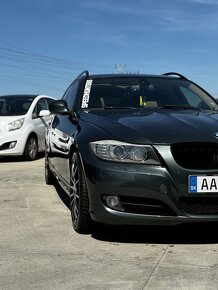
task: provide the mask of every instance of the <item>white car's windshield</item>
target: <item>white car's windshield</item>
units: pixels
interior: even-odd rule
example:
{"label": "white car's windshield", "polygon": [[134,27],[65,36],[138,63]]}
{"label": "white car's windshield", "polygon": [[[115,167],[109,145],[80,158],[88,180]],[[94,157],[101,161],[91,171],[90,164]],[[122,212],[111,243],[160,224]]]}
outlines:
{"label": "white car's windshield", "polygon": [[20,96],[1,96],[0,99],[0,116],[10,116],[25,115],[29,109],[31,104],[35,97],[36,96],[22,96],[18,95]]}

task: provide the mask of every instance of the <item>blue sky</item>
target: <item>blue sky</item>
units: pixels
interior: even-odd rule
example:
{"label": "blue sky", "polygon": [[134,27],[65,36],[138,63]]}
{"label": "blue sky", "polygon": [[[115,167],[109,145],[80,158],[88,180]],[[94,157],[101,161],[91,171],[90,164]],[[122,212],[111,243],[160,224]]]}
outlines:
{"label": "blue sky", "polygon": [[218,0],[76,0],[0,0],[0,94],[29,93],[39,93],[46,94],[61,98],[65,90],[72,80],[83,70],[88,70],[92,73],[115,73],[120,71],[159,74],[170,71],[175,71],[181,73],[201,85],[213,95],[218,97]]}

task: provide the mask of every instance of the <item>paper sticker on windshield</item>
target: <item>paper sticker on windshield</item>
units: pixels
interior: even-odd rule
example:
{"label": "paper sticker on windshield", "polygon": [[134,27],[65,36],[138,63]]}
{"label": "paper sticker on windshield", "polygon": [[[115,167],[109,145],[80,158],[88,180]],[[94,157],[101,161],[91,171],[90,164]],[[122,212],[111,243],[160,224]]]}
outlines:
{"label": "paper sticker on windshield", "polygon": [[87,80],[85,85],[85,89],[84,89],[82,101],[81,108],[88,108],[89,99],[90,95],[91,88],[93,80]]}

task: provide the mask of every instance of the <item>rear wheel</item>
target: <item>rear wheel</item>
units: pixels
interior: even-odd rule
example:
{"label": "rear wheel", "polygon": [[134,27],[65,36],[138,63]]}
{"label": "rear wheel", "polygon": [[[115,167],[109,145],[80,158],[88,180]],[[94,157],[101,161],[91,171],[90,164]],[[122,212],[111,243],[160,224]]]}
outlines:
{"label": "rear wheel", "polygon": [[26,143],[26,146],[24,151],[24,155],[25,159],[31,161],[36,159],[38,154],[38,145],[37,138],[33,135],[29,137]]}
{"label": "rear wheel", "polygon": [[71,168],[71,180],[70,201],[70,205],[71,215],[73,227],[77,232],[82,233],[90,233],[91,231],[91,225],[92,223],[91,218],[89,212],[89,205],[88,194],[86,185],[85,178],[80,159],[78,153],[75,152],[72,157]]}

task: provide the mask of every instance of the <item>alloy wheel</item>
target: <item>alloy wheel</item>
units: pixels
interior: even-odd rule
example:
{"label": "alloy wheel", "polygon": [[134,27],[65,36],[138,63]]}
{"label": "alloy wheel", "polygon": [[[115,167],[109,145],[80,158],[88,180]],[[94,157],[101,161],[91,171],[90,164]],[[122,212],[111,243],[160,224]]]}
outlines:
{"label": "alloy wheel", "polygon": [[25,150],[24,154],[26,159],[28,160],[32,160],[36,159],[38,152],[38,146],[36,138],[33,136],[31,136],[27,141]]}
{"label": "alloy wheel", "polygon": [[71,173],[71,210],[72,220],[74,224],[77,224],[79,211],[79,180],[78,165],[75,159],[73,163],[72,162]]}

